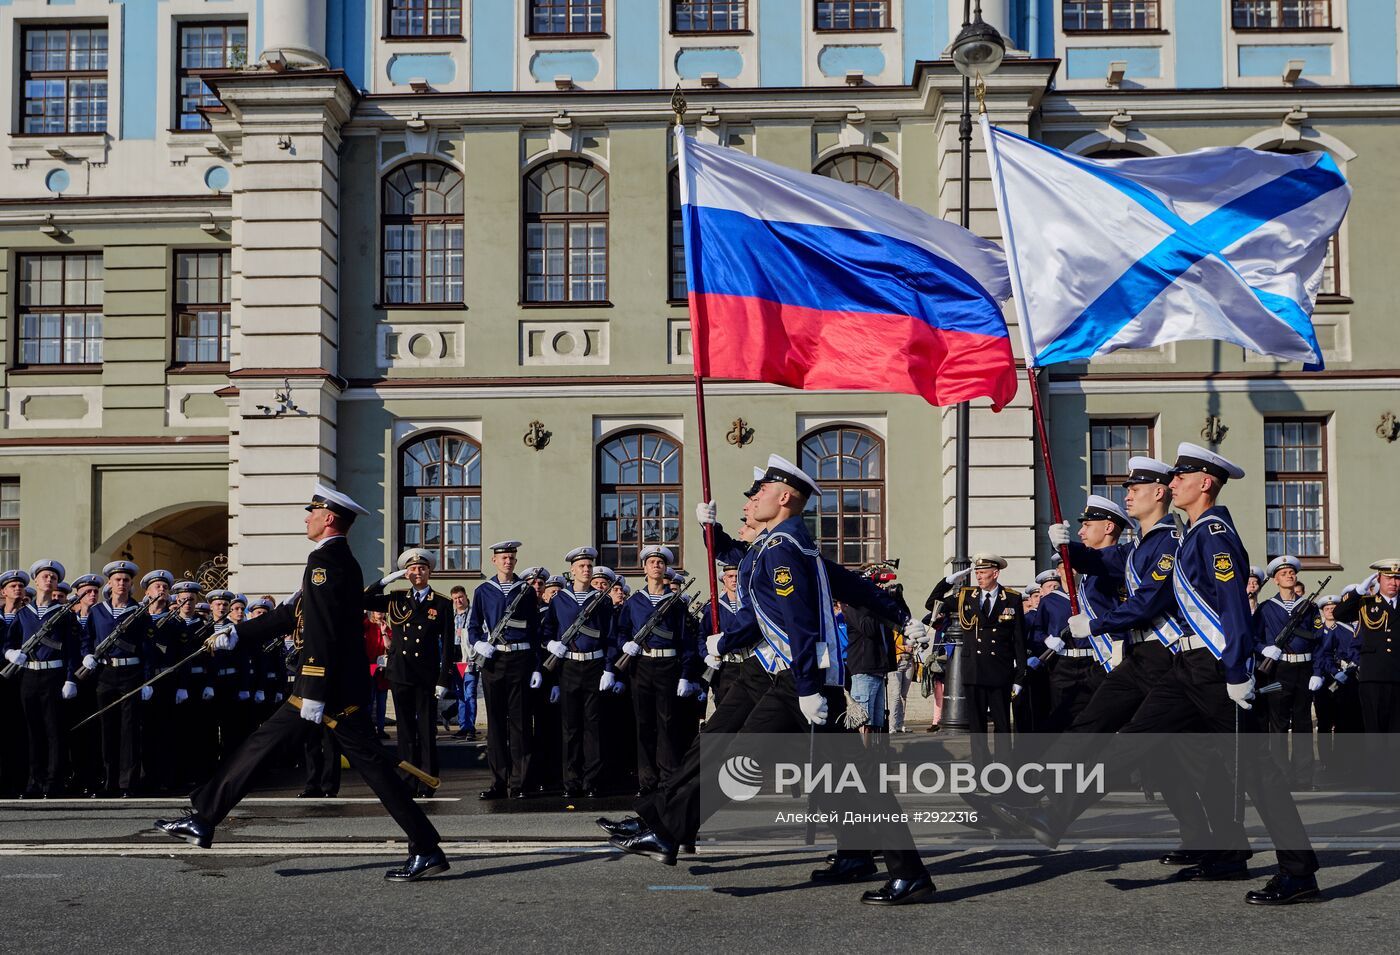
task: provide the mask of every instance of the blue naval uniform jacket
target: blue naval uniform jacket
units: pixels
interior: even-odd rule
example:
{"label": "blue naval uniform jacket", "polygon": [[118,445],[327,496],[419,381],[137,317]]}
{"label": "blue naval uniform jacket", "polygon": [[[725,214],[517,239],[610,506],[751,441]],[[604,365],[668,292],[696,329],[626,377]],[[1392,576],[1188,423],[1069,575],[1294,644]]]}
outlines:
{"label": "blue naval uniform jacket", "polygon": [[[1256,651],[1272,645],[1291,617],[1291,610],[1275,595],[1260,603],[1253,619]],[[1287,643],[1282,649],[1285,654],[1316,653],[1320,648],[1323,635],[1323,622],[1320,612],[1314,607],[1306,618],[1297,625]]]}
{"label": "blue naval uniform jacket", "polygon": [[1181,615],[1180,623],[1187,631],[1205,638],[1211,652],[1223,664],[1226,682],[1233,684],[1246,683],[1250,677],[1253,652],[1253,626],[1245,582],[1249,572],[1248,555],[1235,530],[1227,508],[1217,505],[1205,511],[1186,532],[1179,548],[1173,574],[1173,589]]}
{"label": "blue naval uniform jacket", "polygon": [[[85,622],[94,649],[101,644],[128,614],[137,612],[140,608],[140,603],[129,601],[126,607],[119,611],[112,607],[108,601],[102,601],[92,607]],[[109,657],[123,658],[136,657],[140,659],[143,673],[147,679],[154,674],[154,661],[149,639],[150,622],[129,627],[122,639],[133,648],[129,651],[117,644],[110,650]]]}
{"label": "blue naval uniform jacket", "polygon": [[[691,626],[686,606],[681,600],[676,600],[649,636],[646,649],[676,649],[683,676],[688,679],[696,675],[699,658],[696,634]],[[615,627],[619,646],[633,639],[652,616],[654,606],[643,584],[622,604]]]}
{"label": "blue naval uniform jacket", "polygon": [[[739,630],[744,624],[744,619],[741,615],[738,596],[736,587],[736,596],[733,602],[722,590],[717,601],[719,609],[719,631],[727,634],[732,630]],[[706,601],[702,607],[701,618],[702,625],[709,626],[712,620],[712,610],[710,601]]]}
{"label": "blue naval uniform jacket", "polygon": [[1112,582],[1125,581],[1128,593],[1126,600],[1092,618],[1090,630],[1095,634],[1126,634],[1131,631],[1163,629],[1159,624],[1164,624],[1173,638],[1177,635],[1175,619],[1178,615],[1171,579],[1180,544],[1174,521],[1167,515],[1134,542],[1121,542],[1112,547],[1099,549],[1090,548],[1079,542],[1070,542],[1071,562],[1076,569],[1098,580]]}
{"label": "blue naval uniform jacket", "polygon": [[[71,616],[50,633],[50,639],[60,644],[58,649],[40,643],[28,657],[37,663],[61,659],[66,663],[65,670],[68,681],[72,681],[84,656],[91,652],[93,645],[90,635],[76,616]],[[10,627],[5,648],[17,650],[42,627],[44,618],[49,612],[56,612],[64,606],[64,601],[56,600],[41,608],[31,604],[22,608],[16,613],[14,622]]]}
{"label": "blue naval uniform jacket", "polygon": [[1329,678],[1340,670],[1343,662],[1359,665],[1361,642],[1352,626],[1341,623],[1337,623],[1330,627],[1324,625],[1321,649],[1313,653],[1313,675]]}
{"label": "blue naval uniform jacket", "polygon": [[1042,596],[1036,609],[1026,616],[1025,631],[1028,641],[1027,656],[1037,655],[1044,650],[1045,639],[1050,636],[1058,636],[1067,626],[1070,615],[1070,605],[1068,597],[1063,591],[1055,590]]}
{"label": "blue naval uniform jacket", "polygon": [[[612,672],[619,645],[613,635],[613,602],[605,592],[590,613],[589,621],[580,627],[570,652],[592,653],[598,650],[604,651],[605,671]],[[582,612],[584,606],[596,591],[590,588],[583,594],[577,594],[571,589],[561,590],[544,608],[541,639],[544,643],[560,639]]]}
{"label": "blue naval uniform jacket", "polygon": [[511,602],[516,598],[516,587],[525,587],[528,592],[522,597],[512,618],[504,629],[501,639],[506,643],[527,643],[531,645],[530,655],[538,667],[539,637],[541,616],[538,610],[538,598],[529,584],[518,578],[513,578],[504,591],[494,576],[477,587],[471,602],[468,619],[468,636],[471,642],[488,641],[491,631]]}
{"label": "blue naval uniform jacket", "polygon": [[[1087,613],[1092,621],[1115,611],[1119,608],[1126,596],[1126,588],[1122,575],[1116,577],[1105,574],[1082,574],[1078,594],[1081,605],[1081,612]],[[1066,641],[1071,645],[1080,649],[1090,649],[1089,640],[1082,638]],[[1114,632],[1109,635],[1115,639],[1122,639],[1124,635],[1120,632]]]}
{"label": "blue naval uniform jacket", "polygon": [[758,655],[769,673],[791,668],[799,697],[819,693],[825,684],[835,685],[845,677],[838,647],[832,645],[837,640],[830,588],[824,588],[819,570],[820,553],[800,516],[794,516],[778,524],[753,545],[757,553],[747,575],[747,592],[763,633],[763,641],[757,645]]}

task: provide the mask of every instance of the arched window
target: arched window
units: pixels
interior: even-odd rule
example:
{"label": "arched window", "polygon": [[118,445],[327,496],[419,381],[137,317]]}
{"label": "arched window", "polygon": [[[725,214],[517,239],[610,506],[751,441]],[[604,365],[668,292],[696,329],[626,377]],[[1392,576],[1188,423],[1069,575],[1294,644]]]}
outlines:
{"label": "arched window", "polygon": [[461,174],[444,164],[431,161],[416,161],[403,164],[383,179],[383,303],[393,305],[461,303],[463,296],[463,182]]}
{"label": "arched window", "polygon": [[603,302],[608,296],[608,185],[606,175],[586,160],[572,159],[548,162],[530,172],[526,180],[525,211],[525,301],[533,303],[574,302]]}
{"label": "arched window", "polygon": [[799,443],[799,466],[822,485],[822,494],[810,500],[804,516],[809,530],[826,557],[850,567],[885,558],[884,531],[885,496],[883,442],[867,430],[850,426],[836,426],[809,434]]}
{"label": "arched window", "polygon": [[455,433],[439,432],[422,436],[403,446],[400,452],[400,540],[403,548],[421,547],[438,552],[438,571],[449,573],[480,573],[482,565],[481,526],[481,447],[469,437]]}
{"label": "arched window", "polygon": [[634,431],[612,437],[598,448],[598,477],[599,499],[597,537],[600,563],[617,570],[635,571],[640,569],[640,549],[646,545],[661,544],[671,548],[679,560],[682,546],[681,506],[681,447],[673,438],[655,431]]}
{"label": "arched window", "polygon": [[898,198],[898,174],[896,168],[885,159],[870,153],[843,153],[819,163],[813,172],[839,181],[867,187]]}

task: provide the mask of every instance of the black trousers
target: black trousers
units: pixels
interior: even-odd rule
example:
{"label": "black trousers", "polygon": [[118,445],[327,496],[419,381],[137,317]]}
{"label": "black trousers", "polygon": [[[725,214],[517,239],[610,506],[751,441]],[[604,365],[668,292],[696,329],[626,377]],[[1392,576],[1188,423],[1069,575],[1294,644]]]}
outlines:
{"label": "black trousers", "polygon": [[[409,788],[399,776],[396,765],[379,745],[368,711],[363,707],[345,717],[335,716],[338,725],[331,732],[352,764],[407,836],[410,854],[424,854],[437,849],[440,840],[438,832],[423,812],[413,801]],[[266,721],[228,758],[221,763],[211,779],[192,794],[191,801],[199,821],[216,827],[246,795],[260,766],[285,742],[302,738],[307,724],[291,706],[282,706]]]}
{"label": "black trousers", "polygon": [[[1223,748],[1238,741],[1240,785],[1248,793],[1276,847],[1280,868],[1289,875],[1302,876],[1315,872],[1319,866],[1284,775],[1269,753],[1267,735],[1256,712],[1238,708],[1226,692],[1224,666],[1203,648],[1178,654],[1170,671],[1150,692],[1131,720],[1107,746],[1106,761],[1112,766],[1144,766],[1161,757],[1164,744],[1195,778],[1218,775],[1213,768],[1224,762],[1220,751],[1200,747],[1201,736],[1180,744],[1169,735],[1197,725],[1216,736]],[[1065,793],[1051,799],[1051,822],[1060,833],[1103,795]],[[1211,824],[1234,817],[1233,787],[1211,784],[1199,791]],[[1247,853],[1242,824],[1226,841],[1227,848]]]}
{"label": "black trousers", "polygon": [[[1049,721],[1052,708],[1051,677],[1045,664],[1025,674],[1022,691],[1011,704],[1015,719],[1015,730],[1016,734],[1044,732],[1050,728]],[[1036,652],[1029,647],[1027,653]]]}
{"label": "black trousers", "polygon": [[60,707],[65,734],[66,773],[75,791],[95,791],[102,788],[103,766],[101,746],[101,719],[93,720],[80,727],[76,725],[98,711],[96,679],[77,681],[77,694],[74,699],[61,702]]}
{"label": "black trousers", "polygon": [[532,740],[527,730],[527,698],[530,676],[534,669],[534,653],[521,651],[506,653],[499,652],[484,663],[481,676],[487,713],[487,754],[495,788],[524,788],[529,768]]}
{"label": "black trousers", "polygon": [[[969,706],[971,759],[979,771],[991,761],[987,733],[989,723],[995,727],[997,756],[1004,760],[1009,758],[1011,747],[1011,687],[979,684],[966,684],[966,690]],[[1021,729],[1018,722],[1018,732],[1030,732]]]}
{"label": "black trousers", "polygon": [[20,678],[20,693],[28,739],[28,789],[52,795],[59,794],[66,780],[66,731],[61,692],[67,677],[64,667],[48,670],[24,670]]}
{"label": "black trousers", "polygon": [[[106,711],[99,719],[101,726],[101,750],[104,769],[102,787],[107,790],[131,790],[138,780],[141,724],[140,713],[141,701],[137,695]],[[97,676],[96,698],[99,708],[104,708],[145,681],[144,668],[138,665],[119,667],[108,665],[102,668]]]}
{"label": "black trousers", "polygon": [[252,707],[251,700],[238,700],[238,693],[246,688],[237,676],[216,678],[214,682],[215,696],[211,702],[214,722],[218,738],[217,752],[221,758],[226,757],[238,748],[251,731]]}
{"label": "black trousers", "polygon": [[1370,681],[1362,680],[1359,685],[1359,701],[1365,733],[1372,734],[1400,733],[1400,683],[1385,681]]}
{"label": "black trousers", "polygon": [[677,768],[682,754],[677,751],[676,742],[679,729],[679,699],[676,692],[681,673],[679,657],[650,657],[640,655],[634,658],[630,670],[637,734],[637,768],[639,789],[652,789],[664,782]]}
{"label": "black trousers", "polygon": [[12,679],[0,679],[0,725],[11,728],[10,732],[0,734],[0,792],[8,795],[18,793],[24,788],[27,777],[27,741],[24,734],[14,729],[24,724],[23,711],[20,702],[20,690],[23,680],[22,675]]}
{"label": "black trousers", "polygon": [[1094,657],[1058,657],[1053,660],[1049,676],[1050,690],[1050,710],[1045,729],[1052,732],[1061,732],[1071,726],[1108,676],[1103,667]]}
{"label": "black trousers", "polygon": [[434,776],[438,775],[437,733],[439,704],[435,696],[435,686],[424,686],[390,681],[390,688],[394,704],[397,732],[397,752],[400,760],[408,762]]}
{"label": "black trousers", "polygon": [[176,688],[174,675],[152,684],[152,697],[141,707],[141,760],[147,786],[158,790],[169,790],[175,783],[176,713],[174,699]]}
{"label": "black trousers", "polygon": [[560,697],[563,750],[563,782],[566,787],[592,789],[598,784],[602,769],[601,731],[602,697],[599,686],[605,667],[605,660],[581,661],[563,659],[557,671]]}
{"label": "black trousers", "polygon": [[[305,762],[306,778],[305,789],[318,790],[329,796],[337,796],[341,781],[341,750],[335,735],[328,727],[304,721],[306,725],[303,741],[303,754]],[[407,784],[412,792],[416,782]]]}
{"label": "black trousers", "polygon": [[719,667],[710,683],[710,695],[716,707],[722,703],[724,695],[738,678],[742,664],[733,662],[725,662]]}
{"label": "black trousers", "polygon": [[[1312,708],[1314,695],[1307,685],[1312,675],[1312,662],[1298,663],[1277,662],[1272,675],[1280,684],[1280,690],[1273,695],[1270,704],[1268,724],[1271,735],[1271,747],[1280,766],[1284,768],[1293,787],[1297,789],[1311,789],[1314,766]],[[1292,749],[1291,758],[1289,753],[1290,732]]]}

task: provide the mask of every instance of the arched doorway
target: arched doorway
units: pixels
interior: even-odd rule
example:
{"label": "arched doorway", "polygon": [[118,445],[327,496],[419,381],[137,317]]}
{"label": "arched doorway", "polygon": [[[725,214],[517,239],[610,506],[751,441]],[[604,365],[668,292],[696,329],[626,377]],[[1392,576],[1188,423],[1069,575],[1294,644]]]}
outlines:
{"label": "arched doorway", "polygon": [[192,505],[157,517],[146,523],[138,522],[107,542],[98,555],[106,560],[121,559],[134,560],[143,572],[158,568],[169,569],[177,579],[197,577],[201,567],[214,561],[226,559],[228,548],[228,510],[225,504]]}

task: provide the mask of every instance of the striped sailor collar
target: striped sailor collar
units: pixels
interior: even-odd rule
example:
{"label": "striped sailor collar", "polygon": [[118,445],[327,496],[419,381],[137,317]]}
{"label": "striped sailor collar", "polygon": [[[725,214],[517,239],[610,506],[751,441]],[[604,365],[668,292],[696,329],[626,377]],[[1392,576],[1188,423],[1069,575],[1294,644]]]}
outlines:
{"label": "striped sailor collar", "polygon": [[1165,515],[1156,523],[1142,532],[1140,539],[1144,539],[1150,534],[1156,531],[1165,529],[1175,532],[1176,528],[1176,523],[1170,514]]}
{"label": "striped sailor collar", "polygon": [[[1187,534],[1191,534],[1201,527],[1217,522],[1225,523],[1230,529],[1234,528],[1233,521],[1228,510],[1224,505],[1216,504],[1205,511],[1188,527]],[[1214,533],[1221,533],[1217,529]]]}

